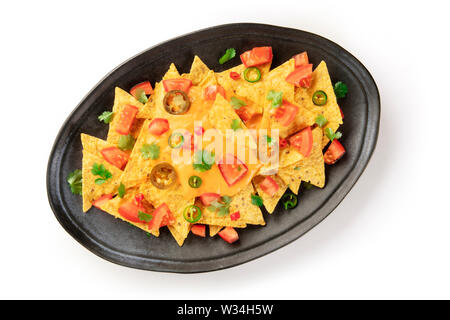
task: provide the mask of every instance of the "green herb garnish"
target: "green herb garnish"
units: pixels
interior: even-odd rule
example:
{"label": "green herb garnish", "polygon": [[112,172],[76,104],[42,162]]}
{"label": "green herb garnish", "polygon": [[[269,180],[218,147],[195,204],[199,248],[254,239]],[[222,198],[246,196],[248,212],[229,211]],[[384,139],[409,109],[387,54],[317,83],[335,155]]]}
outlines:
{"label": "green herb garnish", "polygon": [[225,54],[219,59],[219,63],[222,64],[223,64],[230,60],[236,56],[236,52],[234,48],[230,48],[228,49],[227,49]]}
{"label": "green herb garnish", "polygon": [[221,201],[213,201],[210,206],[207,207],[208,210],[212,212],[216,212],[217,215],[221,217],[222,216],[228,215],[229,213],[230,204],[232,200],[232,198],[228,196],[222,196],[220,200]]}
{"label": "green herb garnish", "polygon": [[253,205],[260,207],[263,205],[263,200],[260,196],[253,194],[251,196],[251,201]]}
{"label": "green herb garnish", "polygon": [[135,142],[135,140],[131,134],[127,135],[122,135],[119,137],[118,144],[118,148],[120,148],[122,150],[132,150],[134,146]]}
{"label": "green herb garnish", "polygon": [[114,115],[114,112],[104,111],[98,118],[99,121],[103,121],[105,124],[109,124],[112,120]]}
{"label": "green herb garnish", "polygon": [[241,120],[235,119],[233,121],[232,119],[231,126],[231,130],[232,128],[235,132],[236,131],[240,129],[242,129],[240,121]]}
{"label": "green herb garnish", "polygon": [[239,109],[243,106],[246,106],[246,103],[243,101],[235,97],[231,97],[230,102],[230,103],[234,109]]}
{"label": "green herb garnish", "polygon": [[73,194],[81,195],[82,193],[82,171],[78,169],[69,174],[67,178],[67,181]]}
{"label": "green herb garnish", "polygon": [[141,148],[141,154],[143,158],[147,160],[148,159],[150,158],[154,160],[158,159],[160,152],[160,148],[157,144],[153,143],[151,144],[144,144]]}
{"label": "green herb garnish", "polygon": [[107,170],[103,164],[100,164],[94,163],[92,168],[91,170],[92,174],[96,176],[100,176],[100,178],[98,178],[95,180],[95,184],[100,185],[101,185],[107,181],[108,179],[112,178],[112,176],[111,172]]}
{"label": "green herb garnish", "polygon": [[337,131],[338,132],[334,133],[333,129],[330,128],[326,128],[325,131],[326,136],[332,141],[335,139],[340,139],[342,136],[341,132]]}
{"label": "green herb garnish", "polygon": [[153,216],[149,214],[147,214],[141,211],[138,211],[138,216],[139,220],[147,222],[150,222],[153,218]]}
{"label": "green herb garnish", "polygon": [[318,126],[322,128],[324,126],[325,126],[328,121],[322,114],[320,114],[316,117],[315,122]]}
{"label": "green herb garnish", "polygon": [[197,171],[202,172],[210,170],[212,167],[212,165],[215,161],[215,157],[214,153],[210,153],[209,151],[205,150],[197,150],[194,155],[194,159],[193,168]]}
{"label": "green herb garnish", "polygon": [[145,93],[145,90],[141,88],[138,88],[135,93],[136,97],[136,99],[140,102],[144,104],[148,102],[148,99]]}
{"label": "green herb garnish", "polygon": [[122,183],[121,183],[118,189],[118,196],[121,198],[123,198],[125,194],[126,190],[126,188],[124,184]]}
{"label": "green herb garnish", "polygon": [[270,90],[267,96],[267,100],[273,101],[272,102],[272,106],[273,108],[277,108],[282,105],[282,100],[283,92],[278,92],[274,90]]}
{"label": "green herb garnish", "polygon": [[334,87],[334,91],[337,98],[344,98],[348,92],[348,88],[346,84],[344,82],[338,81],[340,82],[335,83]]}

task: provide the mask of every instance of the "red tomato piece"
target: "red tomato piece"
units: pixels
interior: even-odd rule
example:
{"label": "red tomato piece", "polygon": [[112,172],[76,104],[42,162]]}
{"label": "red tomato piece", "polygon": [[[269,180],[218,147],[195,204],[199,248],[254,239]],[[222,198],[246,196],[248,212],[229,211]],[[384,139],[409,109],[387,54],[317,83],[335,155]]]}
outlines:
{"label": "red tomato piece", "polygon": [[93,202],[93,206],[99,209],[101,209],[102,204],[103,205],[107,202],[113,198],[112,194],[105,194],[97,199]]}
{"label": "red tomato piece", "polygon": [[230,72],[230,78],[234,80],[239,80],[240,78],[240,74],[236,72],[232,72],[234,71]]}
{"label": "red tomato piece", "polygon": [[300,53],[296,55],[293,57],[295,61],[295,68],[297,68],[301,66],[309,64],[309,59],[306,51],[301,53]]}
{"label": "red tomato piece", "polygon": [[284,148],[288,146],[288,143],[287,139],[283,138],[279,138],[279,147],[280,149]]}
{"label": "red tomato piece", "polygon": [[233,221],[237,221],[236,220],[240,219],[240,212],[238,211],[230,215],[230,219]]}
{"label": "red tomato piece", "polygon": [[324,162],[329,165],[333,164],[340,159],[344,155],[346,151],[342,144],[336,139],[334,139],[328,148],[324,155]]}
{"label": "red tomato piece", "polygon": [[296,106],[286,101],[283,101],[283,104],[279,107],[275,109],[274,117],[284,126],[287,126],[291,124],[294,120],[299,110],[300,109]]}
{"label": "red tomato piece", "polygon": [[141,193],[137,193],[135,196],[135,202],[137,205],[141,205],[141,204],[144,199],[144,195]]}
{"label": "red tomato piece", "polygon": [[341,117],[343,119],[344,119],[344,115],[342,110],[339,106]]}
{"label": "red tomato piece", "polygon": [[206,87],[204,91],[204,99],[206,100],[210,100],[214,101],[218,92],[219,93],[226,99],[226,94],[225,90],[222,86],[218,85],[211,85],[207,87]]}
{"label": "red tomato piece", "polygon": [[305,88],[309,87],[311,82],[312,76],[312,64],[306,64],[308,65],[304,65],[297,68],[293,71],[286,77],[286,81],[298,87],[305,87]]}
{"label": "red tomato piece", "polygon": [[246,122],[248,121],[254,116],[255,112],[253,109],[247,106],[243,106],[238,109],[235,109],[235,111],[238,115],[242,121]]}
{"label": "red tomato piece", "polygon": [[218,233],[221,238],[227,242],[231,244],[238,240],[239,238],[238,234],[234,228],[230,227],[227,227]]}
{"label": "red tomato piece", "polygon": [[210,206],[212,202],[220,200],[221,196],[219,194],[213,193],[202,193],[204,194],[200,195],[200,199],[203,205],[206,206]]}
{"label": "red tomato piece", "polygon": [[307,127],[289,138],[289,142],[291,146],[295,147],[304,157],[309,157],[310,154],[312,149],[313,140],[311,127]]}
{"label": "red tomato piece", "polygon": [[271,197],[275,195],[279,188],[279,186],[277,182],[272,178],[268,176],[267,176],[259,185],[263,191]]}
{"label": "red tomato piece", "polygon": [[109,148],[102,149],[101,152],[102,155],[105,160],[116,167],[122,170],[126,165],[129,159],[129,155],[123,151],[116,147],[107,147]]}
{"label": "red tomato piece", "polygon": [[241,60],[243,64],[244,64],[246,68],[260,65],[271,62],[273,57],[272,51],[272,47],[256,47],[251,50],[247,51],[240,55]]}
{"label": "red tomato piece", "polygon": [[175,79],[163,80],[163,85],[165,89],[166,93],[167,92],[174,90],[180,90],[186,92],[184,93],[188,93],[189,90],[192,85],[192,81],[188,79],[178,78],[180,79]]}
{"label": "red tomato piece", "polygon": [[122,111],[119,118],[118,122],[116,126],[116,130],[119,134],[123,135],[127,135],[129,134],[137,114],[139,110],[138,108],[132,105],[126,105]]}
{"label": "red tomato piece", "polygon": [[245,176],[248,171],[248,167],[241,161],[232,154],[227,154],[225,157],[225,161],[218,164],[219,169],[226,183],[230,187],[237,183],[241,179]]}
{"label": "red tomato piece", "polygon": [[153,93],[153,89],[149,81],[145,81],[138,84],[133,87],[132,88],[130,91],[131,95],[133,95],[137,100],[136,91],[138,89],[143,89],[146,95],[149,95]]}
{"label": "red tomato piece", "polygon": [[163,226],[169,225],[174,223],[175,220],[169,208],[166,203],[163,203],[153,211],[152,216],[153,216],[152,220],[149,223],[149,229],[152,230],[156,230]]}
{"label": "red tomato piece", "polygon": [[149,131],[151,134],[159,136],[168,131],[170,127],[167,119],[159,118],[154,118],[149,125]]}
{"label": "red tomato piece", "polygon": [[121,216],[129,221],[139,223],[140,223],[144,222],[139,219],[139,211],[145,212],[144,211],[143,207],[139,206],[135,203],[136,202],[132,200],[123,204],[119,207],[118,211]]}
{"label": "red tomato piece", "polygon": [[191,229],[192,233],[196,235],[201,237],[205,237],[206,235],[206,226],[204,225],[198,224],[194,224]]}

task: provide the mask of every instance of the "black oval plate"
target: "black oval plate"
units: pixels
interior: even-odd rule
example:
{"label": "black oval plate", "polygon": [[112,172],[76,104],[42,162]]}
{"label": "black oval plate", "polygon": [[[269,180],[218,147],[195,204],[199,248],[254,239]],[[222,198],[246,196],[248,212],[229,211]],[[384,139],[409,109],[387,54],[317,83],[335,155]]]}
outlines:
{"label": "black oval plate", "polygon": [[[268,25],[240,23],[213,27],[182,36],[151,48],[129,60],[111,72],[82,100],[63,125],[56,139],[49,161],[47,175],[47,185],[49,201],[57,219],[69,234],[89,250],[106,260],[129,267],[157,271],[186,273],[211,271],[238,265],[271,252],[300,237],[325,218],[342,200],[350,190],[364,170],[375,148],[378,133],[380,113],[379,94],[374,80],[362,64],[348,52],[331,41],[308,32]],[[238,54],[256,46],[272,46],[274,54],[273,68],[300,52],[307,51],[311,61],[316,67],[321,60],[326,60],[333,82],[341,80],[348,84],[349,92],[347,97],[339,101],[345,115],[345,124],[340,130],[343,134],[342,141],[348,152],[335,166],[326,168],[327,180],[325,189],[300,190],[299,206],[293,210],[283,212],[280,204],[272,216],[265,213],[266,227],[251,226],[239,232],[241,240],[231,246],[218,237],[204,239],[190,235],[186,240],[183,247],[179,247],[165,227],[159,238],[148,238],[144,232],[94,208],[87,214],[83,214],[81,197],[72,195],[66,181],[67,173],[81,167],[82,150],[80,136],[82,132],[106,139],[107,127],[96,119],[99,114],[113,105],[115,85],[128,90],[131,86],[144,80],[159,81],[168,68],[171,62],[175,63],[180,72],[189,72],[194,55],[198,55],[208,66],[216,71],[222,71],[240,63],[239,56],[222,66],[217,61],[227,48],[235,48]]]}

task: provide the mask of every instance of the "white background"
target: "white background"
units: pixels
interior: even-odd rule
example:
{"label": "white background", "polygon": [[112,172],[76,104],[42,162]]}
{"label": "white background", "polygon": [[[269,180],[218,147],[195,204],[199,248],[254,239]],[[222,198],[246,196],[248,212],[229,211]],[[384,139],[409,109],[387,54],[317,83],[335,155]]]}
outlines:
{"label": "white background", "polygon": [[[2,1],[0,5],[0,127],[1,149],[0,198],[0,298],[107,298],[170,299],[355,298],[450,298],[450,221],[448,175],[449,147],[449,17],[443,1],[298,1],[175,1],[116,1],[94,2]],[[382,104],[381,126],[377,149],[366,171],[342,203],[328,218],[299,240],[267,256],[231,269],[205,274],[183,275],[138,271],[109,263],[90,253],[68,235],[53,216],[47,201],[45,182],[47,160],[55,137],[64,120],[89,90],[113,68],[130,57],[164,40],[206,27],[230,22],[258,22],[307,30],[333,40],[354,54],[371,72],[379,87]]]}

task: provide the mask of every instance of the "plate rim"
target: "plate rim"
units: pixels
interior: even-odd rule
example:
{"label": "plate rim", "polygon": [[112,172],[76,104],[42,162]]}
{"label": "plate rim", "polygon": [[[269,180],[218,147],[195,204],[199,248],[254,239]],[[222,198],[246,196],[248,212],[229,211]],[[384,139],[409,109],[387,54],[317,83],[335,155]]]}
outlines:
{"label": "plate rim", "polygon": [[[63,228],[78,242],[84,247],[96,255],[112,263],[136,269],[160,272],[175,273],[199,273],[216,271],[237,266],[264,256],[293,242],[308,232],[326,218],[340,204],[356,183],[369,163],[377,144],[379,130],[381,109],[379,91],[373,77],[364,65],[348,51],[332,41],[319,35],[302,30],[267,24],[251,23],[229,23],[205,28],[182,35],[173,38],[159,43],[144,50],[128,59],[107,73],[81,100],[68,116],[62,125],[56,137],[48,160],[46,177],[47,195],[50,206],[56,218]],[[363,83],[362,87],[369,92],[365,92],[366,97],[370,92],[371,98],[368,102],[367,124],[364,134],[364,138],[368,143],[363,144],[357,158],[355,167],[351,170],[329,198],[321,207],[305,219],[284,233],[267,242],[264,242],[243,251],[221,257],[204,260],[184,262],[141,257],[123,252],[118,253],[88,235],[72,221],[63,206],[58,206],[54,198],[53,190],[59,186],[59,180],[52,181],[52,177],[55,170],[54,164],[57,153],[57,146],[62,137],[68,123],[71,118],[99,86],[116,71],[137,57],[150,50],[193,35],[224,29],[241,28],[243,27],[260,31],[271,30],[281,31],[287,33],[301,33],[313,38],[319,38],[331,48],[347,55],[347,60],[353,63],[356,68],[368,77],[359,80]],[[62,201],[60,195],[58,201]]]}

